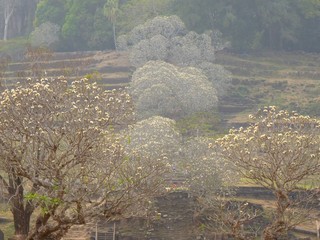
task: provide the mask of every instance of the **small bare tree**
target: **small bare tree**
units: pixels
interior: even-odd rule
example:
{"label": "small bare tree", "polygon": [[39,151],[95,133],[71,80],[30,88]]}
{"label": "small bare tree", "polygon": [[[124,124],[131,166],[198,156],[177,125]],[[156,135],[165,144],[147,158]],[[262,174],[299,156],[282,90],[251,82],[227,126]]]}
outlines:
{"label": "small bare tree", "polygon": [[299,185],[304,181],[317,176],[320,172],[320,154],[319,147],[320,137],[319,133],[320,125],[320,121],[316,119],[282,110],[280,111],[273,107],[266,107],[260,110],[256,116],[250,117],[257,122],[246,128],[241,128],[237,130],[230,130],[230,133],[216,142],[222,149],[222,156],[228,161],[232,163],[237,171],[245,178],[255,183],[272,190],[276,198],[276,209],[272,222],[264,231],[264,239],[278,239],[282,237],[286,238],[289,230],[299,223],[306,220],[307,214],[301,215],[302,209],[297,209],[300,205],[296,203],[308,203],[307,198],[310,198],[310,192],[304,193],[304,200],[296,197],[295,190],[299,190]]}
{"label": "small bare tree", "polygon": [[53,48],[55,44],[59,42],[59,37],[60,27],[56,24],[49,22],[47,22],[43,23],[34,29],[30,35],[30,37],[31,43],[33,47],[38,47]]}
{"label": "small bare tree", "polygon": [[31,71],[31,77],[35,78],[39,78],[46,77],[46,75],[45,64],[52,58],[53,52],[49,48],[41,46],[39,47],[34,47],[30,45],[27,49],[25,53],[25,57],[28,62],[29,62]]}
{"label": "small bare tree", "polygon": [[11,57],[7,55],[8,56],[4,56],[0,58],[0,88],[6,87],[6,81],[5,83],[6,79],[5,76],[8,69],[9,65],[11,61]]}
{"label": "small bare tree", "polygon": [[127,143],[124,147],[128,153],[136,153],[141,156],[157,159],[164,157],[168,158],[168,162],[172,162],[176,160],[179,154],[179,150],[181,147],[181,138],[180,134],[176,131],[175,126],[175,121],[170,119],[158,116],[154,116],[147,119],[138,122],[130,126],[123,134],[128,137]]}
{"label": "small bare tree", "polygon": [[206,235],[218,235],[222,236],[224,235],[231,236],[235,239],[240,240],[244,240],[255,239],[261,230],[259,225],[254,223],[257,218],[262,216],[262,208],[249,203],[230,199],[230,196],[226,198],[225,196],[221,195],[217,195],[215,196],[208,197],[203,197],[198,199],[198,208],[197,217],[201,223],[204,228],[203,230]]}

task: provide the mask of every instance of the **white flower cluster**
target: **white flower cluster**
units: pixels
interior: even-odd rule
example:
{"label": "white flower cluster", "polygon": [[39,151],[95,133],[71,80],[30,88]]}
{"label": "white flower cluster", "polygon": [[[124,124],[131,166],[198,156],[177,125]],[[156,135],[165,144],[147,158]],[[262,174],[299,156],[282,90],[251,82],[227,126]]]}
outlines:
{"label": "white flower cluster", "polygon": [[237,130],[230,130],[230,133],[217,141],[217,144],[221,146],[224,157],[234,164],[237,169],[241,172],[243,176],[273,190],[284,189],[289,192],[297,188],[297,185],[302,181],[320,173],[320,153],[319,149],[320,137],[319,133],[320,125],[320,121],[312,118],[283,110],[278,110],[275,106],[262,108],[256,116],[249,116],[257,122],[246,128],[241,128]]}
{"label": "white flower cluster", "polygon": [[[194,32],[189,32],[184,35],[177,35],[169,38],[161,34],[153,35],[149,38],[144,38],[135,44],[133,46],[130,53],[130,61],[133,66],[138,67],[143,66],[147,61],[152,60],[160,60],[172,63],[181,66],[194,66],[203,62],[212,62],[215,60],[214,53],[215,51],[212,45],[210,36],[203,34],[200,35]],[[164,52],[155,59],[156,53],[153,53],[153,51],[159,52],[160,50]]]}
{"label": "white flower cluster", "polygon": [[211,81],[216,90],[218,97],[223,96],[227,90],[228,86],[231,82],[232,78],[231,77],[232,74],[223,67],[223,66],[209,62],[203,62],[195,66],[200,69],[201,69],[206,76],[207,76],[209,81]]}
{"label": "white flower cluster", "polygon": [[214,53],[215,51],[212,45],[210,36],[203,34],[200,35],[194,32],[190,32],[183,36],[179,36],[172,38],[170,42],[171,44],[168,50],[170,54],[168,58],[168,61],[176,64],[182,66],[194,66],[197,64],[204,62],[213,62],[215,59]]}
{"label": "white flower cluster", "polygon": [[147,119],[138,122],[134,125],[130,126],[128,130],[123,133],[129,138],[125,147],[130,154],[147,157],[151,159],[160,159],[158,158],[166,157],[170,163],[177,158],[179,152],[180,146],[181,137],[179,133],[175,130],[175,121],[170,119],[158,116],[154,116]]}
{"label": "white flower cluster", "polygon": [[216,91],[205,75],[198,69],[190,67],[181,68],[161,61],[150,61],[142,67],[136,70],[132,77],[131,87],[132,95],[135,101],[137,111],[144,117],[155,115],[160,115],[168,117],[177,116],[181,116],[200,111],[206,111],[211,109],[216,106],[217,102]]}
{"label": "white flower cluster", "polygon": [[169,51],[168,51],[170,44],[169,40],[162,35],[156,35],[149,39],[144,39],[140,41],[140,42],[133,46],[130,57],[130,61],[133,62],[135,66],[143,66],[147,61],[152,60],[163,60],[168,58]]}
{"label": "white flower cluster", "polygon": [[[183,35],[187,32],[184,24],[179,17],[175,16],[159,16],[150,20],[143,24],[137,26],[125,37],[120,37],[120,42],[123,42],[123,45],[129,46],[133,46],[137,44],[144,39],[150,39],[157,35],[161,35],[168,39],[172,38],[179,35]],[[126,49],[119,49],[122,50],[128,50]]]}

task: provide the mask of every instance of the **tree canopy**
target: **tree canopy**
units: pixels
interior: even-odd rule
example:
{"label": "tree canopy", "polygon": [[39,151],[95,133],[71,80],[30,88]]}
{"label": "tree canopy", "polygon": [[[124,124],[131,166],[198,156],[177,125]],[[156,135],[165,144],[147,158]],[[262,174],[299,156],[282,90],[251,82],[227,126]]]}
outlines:
{"label": "tree canopy", "polygon": [[[231,41],[232,48],[238,51],[245,51],[266,49],[281,50],[304,50],[319,51],[319,47],[315,45],[308,46],[308,41],[312,41],[319,33],[317,25],[313,25],[313,21],[319,21],[320,13],[320,2],[317,0],[306,0],[302,1],[294,0],[273,0],[269,1],[257,0],[247,0],[241,1],[233,0],[229,1],[215,0],[214,1],[206,0],[198,2],[190,0],[175,0],[173,3],[173,12],[180,16],[190,30],[201,32],[207,29],[217,28],[222,32],[224,37]],[[312,31],[306,31],[306,29],[312,29]]]}
{"label": "tree canopy", "polygon": [[264,235],[265,239],[277,239],[280,237],[287,236],[288,231],[300,222],[306,220],[302,215],[304,209],[294,210],[297,205],[297,201],[301,205],[302,200],[297,196],[293,197],[292,193],[299,188],[299,184],[311,178],[319,175],[320,171],[319,133],[320,125],[320,120],[282,110],[279,110],[275,107],[271,106],[260,110],[256,116],[250,116],[255,122],[249,127],[236,130],[232,129],[229,134],[217,140],[218,145],[222,148],[222,156],[228,161],[233,164],[235,171],[239,172],[241,176],[257,184],[272,190],[276,198],[276,211],[274,217],[270,226],[265,229]]}
{"label": "tree canopy", "polygon": [[[60,238],[73,224],[83,224],[94,217],[103,215],[109,220],[121,215],[141,213],[140,209],[148,205],[143,203],[160,189],[162,175],[166,170],[166,163],[147,158],[138,158],[133,160],[130,155],[126,155],[116,130],[125,127],[131,117],[131,99],[125,91],[104,91],[85,79],[73,81],[70,85],[65,78],[53,79],[29,80],[24,84],[20,84],[14,89],[4,91],[1,96],[0,125],[1,172],[0,181],[6,188],[10,197],[9,201],[14,218],[15,226],[15,233],[23,235],[29,239]],[[35,223],[29,231],[30,217],[33,213],[35,217]]]}
{"label": "tree canopy", "polygon": [[158,115],[166,117],[175,117],[184,116],[196,112],[206,111],[214,108],[217,103],[216,91],[212,84],[200,70],[192,67],[177,67],[171,64],[160,61],[150,61],[142,67],[137,69],[132,76],[132,81],[130,85],[132,95],[135,102],[136,110],[141,117],[144,118],[155,115]]}

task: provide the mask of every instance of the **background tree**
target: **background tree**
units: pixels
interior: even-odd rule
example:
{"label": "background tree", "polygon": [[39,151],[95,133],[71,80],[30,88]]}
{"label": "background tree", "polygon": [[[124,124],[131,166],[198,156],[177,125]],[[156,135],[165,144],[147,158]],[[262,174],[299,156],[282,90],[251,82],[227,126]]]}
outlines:
{"label": "background tree", "polygon": [[144,40],[148,40],[158,35],[160,35],[169,40],[174,37],[180,35],[185,35],[187,31],[185,26],[181,19],[174,15],[172,16],[158,16],[143,23],[134,27],[128,34],[121,36],[121,45],[124,45],[124,51],[133,46],[137,45],[140,41]]}
{"label": "background tree", "polygon": [[172,0],[132,0],[128,1],[124,1],[120,6],[120,10],[119,14],[118,21],[119,30],[121,34],[127,34],[135,27],[146,22],[148,19],[152,19],[157,16],[165,15],[169,12],[170,4]]}
{"label": "background tree", "polygon": [[11,18],[16,7],[16,4],[17,0],[6,0],[3,2],[4,8],[4,25],[3,36],[3,40],[6,41],[8,37],[8,32],[9,22]]}
{"label": "background tree", "polygon": [[180,66],[193,66],[204,70],[203,72],[213,84],[215,86],[219,89],[219,96],[222,96],[226,90],[231,79],[230,76],[232,75],[221,66],[213,64],[215,57],[215,50],[213,46],[211,37],[212,33],[206,34],[198,34],[194,32],[188,32],[180,18],[176,16],[171,16],[167,17],[163,16],[161,17],[157,17],[143,24],[136,27],[126,36],[119,37],[118,42],[121,49],[130,49],[130,61],[133,66],[140,67],[150,60],[159,60]]}
{"label": "background tree", "polygon": [[192,193],[198,197],[202,197],[205,195],[209,197],[216,196],[221,189],[225,186],[226,191],[232,182],[233,184],[237,178],[237,174],[233,173],[229,168],[229,163],[225,161],[217,155],[216,151],[208,147],[212,139],[205,137],[196,137],[194,138],[186,139],[183,145],[183,150],[180,157],[181,159],[181,163],[180,168],[185,170],[188,173],[189,179],[187,179],[187,183],[191,193]]}
{"label": "background tree", "polygon": [[6,84],[6,78],[5,76],[8,69],[9,65],[11,61],[11,57],[9,55],[5,55],[0,58],[0,86],[1,88],[6,87],[7,87]]}
{"label": "background tree", "polygon": [[221,97],[226,94],[226,90],[227,91],[232,79],[232,73],[225,69],[222,65],[216,64],[209,62],[203,62],[195,66],[200,69],[201,69],[203,73],[207,76],[208,80],[212,83],[215,88],[217,92],[218,97]]}
{"label": "background tree", "polygon": [[[185,22],[188,29],[201,33],[207,30],[219,29],[223,34],[224,37],[231,41],[232,49],[241,52],[266,49],[279,50],[306,49],[310,49],[307,44],[308,39],[313,39],[319,34],[311,26],[317,27],[311,22],[319,20],[319,1],[315,0],[294,1],[282,0],[263,1],[261,0],[245,0],[240,2],[235,0],[228,1],[218,0],[211,1],[205,0],[198,2],[188,0],[184,1],[180,0],[174,0],[171,7],[172,13],[178,15]],[[301,33],[308,33],[309,38]],[[313,29],[312,33],[305,29]],[[317,45],[311,48],[317,50]],[[307,12],[311,13],[310,16]]]}
{"label": "background tree", "polygon": [[107,0],[106,4],[104,6],[104,13],[105,15],[112,24],[113,33],[114,45],[116,51],[117,51],[116,36],[116,28],[117,18],[119,10],[119,0]]}
{"label": "background tree", "polygon": [[[318,0],[273,0],[269,1],[255,0],[245,0],[241,2],[234,0],[227,1],[219,0],[203,0],[199,2],[188,0],[131,0],[129,1],[119,1],[119,10],[117,20],[117,33],[127,34],[135,27],[155,17],[163,15],[178,15],[186,24],[187,28],[200,34],[210,30],[214,32],[221,31],[222,37],[232,43],[228,48],[242,52],[267,49],[292,51],[296,50],[313,51],[320,51],[317,42],[319,33],[318,28],[320,4]],[[17,4],[8,25],[5,24],[5,15],[8,4],[13,0],[0,0],[0,13],[2,17],[0,21],[1,35],[6,25],[8,30],[7,34],[9,38],[29,35],[33,28],[48,21],[57,24],[63,29],[64,43],[59,46],[59,50],[80,50],[114,48],[114,41],[112,31],[112,23],[108,21],[108,24],[99,24],[104,21],[103,7],[107,0],[94,0],[89,2],[69,0],[15,0]],[[74,26],[85,26],[78,31]],[[217,41],[213,41],[215,47]]]}
{"label": "background tree", "polygon": [[[214,60],[214,50],[211,44],[211,40],[210,36],[205,34],[201,35],[191,32],[188,33],[181,19],[176,16],[159,16],[143,24],[136,27],[126,36],[119,39],[122,46],[132,47],[132,50],[130,54],[130,60],[131,64],[137,67],[141,66],[149,60],[160,60],[169,62],[177,65],[192,66],[199,62],[208,61],[210,62]],[[157,50],[157,46],[160,46],[161,50]],[[165,52],[161,55],[157,53]]]}
{"label": "background tree", "polygon": [[[52,238],[59,239],[73,224],[83,224],[91,218],[96,216],[103,215],[108,219],[128,214],[136,214],[140,212],[148,198],[158,192],[162,182],[162,173],[166,171],[166,163],[159,160],[140,158],[133,159],[124,155],[120,139],[114,130],[123,127],[131,117],[131,101],[127,93],[123,91],[104,91],[98,88],[95,84],[91,84],[85,79],[73,81],[70,86],[66,80],[62,78],[49,80],[29,80],[25,85],[20,84],[13,90],[6,90],[1,96],[0,128],[1,134],[0,144],[1,154],[1,181],[8,191],[15,224],[15,233],[27,236],[27,239],[37,239]],[[35,224],[29,232],[30,215],[35,213]]]}
{"label": "background tree", "polygon": [[256,122],[245,129],[231,130],[229,134],[222,138],[217,140],[218,145],[222,148],[222,156],[228,161],[234,164],[235,169],[245,178],[255,183],[272,190],[276,198],[276,208],[274,217],[271,224],[264,230],[264,239],[278,239],[281,237],[287,237],[287,232],[300,222],[307,220],[298,213],[302,212],[302,208],[295,210],[294,207],[299,207],[292,196],[293,191],[300,189],[298,185],[311,178],[318,175],[320,171],[319,132],[320,123],[319,120],[289,112],[283,110],[279,111],[274,107],[266,107],[259,112],[256,117],[252,117]]}
{"label": "background tree", "polygon": [[239,201],[239,199],[234,199],[230,191],[226,194],[220,193],[213,196],[198,198],[197,209],[195,215],[195,221],[199,223],[202,235],[211,238],[219,236],[224,237],[231,237],[237,240],[248,240],[257,238],[261,233],[262,226],[259,220],[263,213],[262,207],[245,201]]}
{"label": "background tree", "polygon": [[28,61],[30,64],[30,75],[29,77],[41,79],[41,78],[46,76],[46,70],[44,70],[44,66],[52,57],[53,51],[46,47],[38,47],[28,46],[26,51],[25,53],[25,57]]}
{"label": "background tree", "polygon": [[54,47],[59,41],[60,31],[60,27],[56,24],[50,23],[52,22],[47,22],[42,24],[33,31],[30,35],[31,45],[34,47],[39,47],[54,48]]}
{"label": "background tree", "polygon": [[181,138],[180,134],[176,131],[175,126],[175,121],[170,119],[159,116],[152,116],[152,117],[145,119],[134,124],[130,126],[123,134],[128,138],[127,144],[124,144],[127,151],[129,155],[136,154],[139,156],[147,157],[153,159],[160,159],[164,157],[168,158],[168,164],[170,161],[171,165],[177,158],[181,149]]}
{"label": "background tree", "polygon": [[51,22],[51,23],[59,25],[60,27],[63,26],[64,20],[65,22],[65,17],[67,9],[67,4],[65,0],[40,0],[37,5],[34,21],[34,27],[38,27],[42,24],[46,22]]}
{"label": "background tree", "polygon": [[[80,1],[68,1],[66,4],[66,14],[65,19],[63,23],[62,30],[63,43],[64,43],[63,47],[69,51],[89,49],[101,49],[112,48],[113,44],[112,25],[110,21],[105,21],[105,17],[103,14],[103,7],[106,1],[102,0],[86,1],[82,0]],[[103,38],[96,39],[101,36]]]}
{"label": "background tree", "polygon": [[165,62],[157,61],[150,61],[142,67],[136,70],[132,77],[132,81],[130,84],[131,92],[135,102],[136,109],[140,117],[144,118],[155,115],[158,115],[166,117],[181,117],[196,112],[207,111],[214,108],[217,103],[216,91],[205,75],[198,69],[189,67],[187,68],[180,68]]}
{"label": "background tree", "polygon": [[297,37],[297,41],[294,48],[310,52],[314,51],[315,52],[320,52],[320,48],[318,44],[315,44],[320,37],[320,25],[316,23],[320,21],[320,1],[316,0],[304,0],[302,1],[298,1],[298,5],[299,13],[302,18],[299,30],[299,34]]}
{"label": "background tree", "polygon": [[246,232],[250,232],[248,226],[244,227],[242,226],[250,222],[253,228],[252,220],[258,215],[252,206],[248,207],[247,203],[237,201],[233,198],[235,185],[239,180],[239,175],[230,168],[230,163],[223,159],[214,148],[208,148],[211,144],[212,139],[205,137],[194,137],[196,138],[185,139],[178,163],[177,169],[184,173],[185,179],[185,187],[187,187],[188,191],[195,199],[194,220],[197,230],[202,236],[212,238],[225,235],[232,236],[236,239],[245,239],[244,236],[248,236]]}
{"label": "background tree", "polygon": [[32,30],[32,26],[36,7],[38,0],[27,0],[23,1],[19,0],[0,0],[0,13],[1,15],[0,24],[2,39],[6,38],[7,39],[17,37],[25,36],[29,34]]}

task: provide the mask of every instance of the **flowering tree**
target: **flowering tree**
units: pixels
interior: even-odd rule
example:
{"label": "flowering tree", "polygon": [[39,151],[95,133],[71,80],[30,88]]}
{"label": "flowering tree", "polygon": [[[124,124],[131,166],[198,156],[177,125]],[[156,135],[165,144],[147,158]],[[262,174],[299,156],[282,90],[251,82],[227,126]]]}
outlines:
{"label": "flowering tree", "polygon": [[[5,90],[1,96],[0,125],[1,173],[0,180],[8,191],[15,224],[15,233],[23,235],[28,239],[43,239],[52,238],[59,239],[72,225],[85,223],[88,219],[103,214],[108,220],[127,213],[134,214],[133,209],[139,209],[139,204],[157,192],[164,169],[162,162],[142,159],[132,159],[124,154],[120,139],[115,130],[123,127],[131,117],[131,99],[125,91],[104,91],[85,79],[74,81],[70,85],[64,78],[54,79],[28,80],[27,84],[19,84],[15,89]],[[30,215],[35,214],[35,224],[29,231]],[[42,211],[33,211],[38,208]]]}
{"label": "flowering tree", "polygon": [[[223,198],[224,194],[229,194],[231,189],[229,186],[237,180],[237,175],[228,168],[230,164],[217,155],[215,150],[207,147],[210,143],[210,139],[201,137],[190,139],[185,141],[175,129],[175,121],[170,119],[158,116],[154,116],[138,122],[125,131],[124,135],[128,137],[125,149],[129,152],[139,157],[148,157],[152,159],[157,159],[166,158],[171,167],[167,177],[168,181],[166,189],[175,191],[176,187],[188,189],[189,193],[193,195],[197,200],[195,211],[195,219],[204,224],[210,233],[218,229],[222,232],[226,232],[230,233],[234,225],[234,236],[242,234],[241,224],[250,220],[256,216],[253,212],[248,215],[249,211],[242,212],[246,207],[245,203],[239,204],[235,203],[231,206],[236,206],[240,209],[227,208],[232,202]],[[178,185],[174,182],[179,179]],[[171,181],[176,184],[170,184]]]}
{"label": "flowering tree", "polygon": [[206,34],[202,34],[200,35],[194,32],[189,32],[185,35],[181,36],[177,36],[171,39],[170,43],[171,43],[170,47],[168,50],[170,54],[168,60],[170,62],[180,66],[194,66],[203,62],[213,62],[215,59],[215,49],[213,48],[210,36]]}
{"label": "flowering tree", "polygon": [[229,187],[231,183],[234,183],[237,175],[229,170],[229,163],[223,160],[217,153],[214,149],[208,147],[210,143],[210,138],[202,137],[196,137],[189,140],[185,142],[181,156],[181,163],[180,168],[183,169],[188,173],[189,177],[187,181],[189,190],[194,193],[198,197],[203,195],[212,196],[217,196],[217,194],[225,185],[225,191]]}
{"label": "flowering tree", "polygon": [[32,32],[30,36],[32,46],[37,47],[46,47],[50,48],[51,47],[59,41],[59,37],[60,27],[56,24],[50,22],[47,22],[43,23]]}
{"label": "flowering tree", "polygon": [[[209,35],[205,34],[200,35],[194,32],[188,32],[186,29],[184,24],[178,16],[159,16],[146,22],[145,24],[139,25],[132,30],[128,35],[119,37],[119,44],[121,49],[124,50],[131,49],[130,56],[130,63],[136,67],[140,67],[148,61],[153,60],[160,60],[169,62],[177,65],[190,66],[203,61],[214,61],[214,50],[211,43],[211,39]],[[159,45],[162,53],[161,55],[152,52],[159,52]]]}
{"label": "flowering tree", "polygon": [[205,75],[200,70],[191,67],[183,68],[176,67],[173,65],[160,61],[150,61],[142,67],[136,70],[132,77],[132,81],[130,85],[133,97],[135,101],[137,112],[143,117],[147,117],[155,115],[160,115],[166,117],[177,117],[189,114],[195,112],[207,111],[215,107],[217,103],[216,91]]}
{"label": "flowering tree", "polygon": [[147,21],[143,24],[136,26],[128,35],[124,35],[119,38],[119,42],[122,47],[121,50],[126,50],[131,47],[137,44],[142,40],[146,39],[150,39],[157,35],[161,35],[166,38],[170,39],[176,36],[183,35],[187,32],[186,28],[184,24],[180,18],[176,16],[159,16]]}
{"label": "flowering tree", "polygon": [[233,200],[234,186],[239,179],[239,175],[230,168],[230,163],[224,160],[218,153],[217,149],[212,147],[208,148],[211,144],[211,138],[198,137],[197,138],[189,139],[184,145],[180,155],[178,168],[184,171],[186,178],[185,184],[191,194],[195,197],[196,201],[194,212],[194,219],[200,230],[202,235],[210,238],[217,234],[226,234],[231,235],[236,239],[246,239],[240,237],[245,235],[242,225],[251,221],[258,215],[257,211],[247,207],[248,203],[238,202]]}
{"label": "flowering tree", "polygon": [[[172,16],[159,16],[152,19],[143,24],[137,26],[127,35],[123,35],[118,38],[118,45],[121,50],[126,50],[131,49],[130,58],[132,65],[139,67],[148,61],[153,60],[160,60],[169,62],[181,66],[194,66],[197,64],[204,62],[212,62],[215,60],[214,55],[215,50],[214,46],[217,46],[211,41],[214,40],[219,45],[218,50],[221,48],[221,44],[219,40],[218,34],[213,34],[213,32],[209,32],[202,34],[198,34],[194,32],[188,32],[184,24],[179,17],[174,15]],[[159,45],[161,50],[161,56],[152,52],[160,52]]]}
{"label": "flowering tree", "polygon": [[146,62],[153,60],[162,60],[168,59],[169,51],[168,51],[170,44],[169,40],[162,35],[156,35],[149,39],[146,39],[140,41],[140,42],[133,46],[132,51],[131,49],[130,62],[134,62],[134,66],[139,67],[143,66]]}
{"label": "flowering tree", "polygon": [[232,74],[221,65],[212,63],[210,62],[203,62],[201,63],[196,65],[197,68],[201,69],[203,73],[207,76],[208,80],[212,83],[215,88],[217,92],[218,97],[220,97],[224,95],[225,94],[232,79]]}
{"label": "flowering tree", "polygon": [[126,130],[124,135],[129,137],[129,142],[124,146],[130,156],[134,154],[139,156],[148,157],[152,159],[160,159],[164,157],[168,159],[168,163],[176,159],[181,149],[181,138],[180,134],[176,131],[175,126],[175,121],[170,119],[159,116],[153,116],[149,118],[138,122],[133,125],[129,126],[128,130]]}
{"label": "flowering tree", "polygon": [[230,130],[230,133],[221,139],[217,140],[217,144],[222,148],[224,158],[234,164],[235,168],[243,177],[267,188],[273,191],[276,198],[276,209],[274,217],[271,224],[264,231],[264,239],[279,239],[279,237],[286,236],[289,229],[306,219],[299,214],[302,210],[295,211],[293,207],[297,207],[297,203],[292,196],[293,191],[298,190],[298,184],[320,173],[320,158],[319,145],[320,137],[319,133],[320,125],[320,121],[309,117],[287,112],[282,110],[280,111],[273,107],[265,107],[255,116],[250,117],[257,122],[252,125],[244,129],[234,130]]}
{"label": "flowering tree", "polygon": [[118,37],[118,45],[120,50],[126,50],[130,49],[130,61],[133,66],[137,67],[141,67],[149,61],[161,60],[179,66],[190,66],[199,68],[204,70],[203,72],[207,77],[217,88],[219,96],[223,95],[230,80],[231,74],[222,67],[223,66],[213,64],[215,57],[215,50],[212,38],[218,42],[219,47],[221,47],[221,43],[217,39],[217,35],[210,32],[202,34],[198,34],[194,32],[188,32],[185,27],[184,23],[176,16],[160,16],[134,28],[128,35]]}

